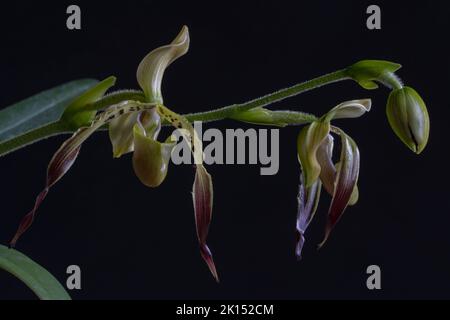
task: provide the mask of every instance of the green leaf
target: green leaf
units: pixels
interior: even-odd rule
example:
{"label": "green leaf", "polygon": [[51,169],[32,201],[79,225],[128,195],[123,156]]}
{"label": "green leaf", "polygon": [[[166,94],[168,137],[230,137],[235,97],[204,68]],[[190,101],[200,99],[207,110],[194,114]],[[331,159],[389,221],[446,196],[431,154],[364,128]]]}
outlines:
{"label": "green leaf", "polygon": [[98,80],[88,79],[83,79],[70,82],[42,92],[15,104],[0,111],[0,144],[5,141],[13,139],[25,134],[35,129],[47,126],[58,121],[61,117],[64,111],[73,100],[81,94],[96,84]]}
{"label": "green leaf", "polygon": [[23,254],[16,250],[8,248],[0,244],[0,268],[12,274],[22,281],[42,300],[71,300],[70,296],[56,278],[50,274],[47,270]]}

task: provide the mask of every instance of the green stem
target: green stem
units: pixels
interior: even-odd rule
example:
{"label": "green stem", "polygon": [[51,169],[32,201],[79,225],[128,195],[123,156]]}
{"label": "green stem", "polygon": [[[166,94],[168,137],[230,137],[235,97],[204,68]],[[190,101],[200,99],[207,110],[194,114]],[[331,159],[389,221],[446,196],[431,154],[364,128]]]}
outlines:
{"label": "green stem", "polygon": [[[191,122],[198,121],[206,122],[232,118],[241,112],[247,111],[254,108],[265,106],[325,85],[344,80],[349,79],[345,70],[343,69],[278,91],[244,103],[236,104],[205,112],[185,114],[184,116]],[[60,134],[74,132],[70,130],[61,122],[56,122],[31,131],[25,134],[4,142],[0,142],[0,157],[15,150],[48,137]],[[123,91],[118,91],[104,97],[95,103],[88,105],[84,111],[90,111],[101,110],[111,105],[119,103],[126,100],[131,100],[145,102],[144,94],[140,91],[125,90]],[[315,120],[314,116],[305,114],[300,112],[286,111],[274,111],[277,118],[284,120],[287,125],[296,125],[308,123]],[[272,125],[268,122],[267,125]]]}
{"label": "green stem", "polygon": [[61,122],[55,122],[42,127],[35,129],[15,138],[0,143],[0,156],[3,156],[18,149],[52,136],[58,135],[64,133],[71,133]]}
{"label": "green stem", "polygon": [[123,101],[129,100],[136,101],[145,102],[145,96],[142,91],[134,90],[123,90],[117,91],[112,93],[105,96],[101,99],[84,107],[82,111],[96,111],[104,109],[112,105],[117,104]]}
{"label": "green stem", "polygon": [[320,87],[325,85],[344,80],[350,79],[346,73],[345,69],[324,75],[314,79],[295,85],[247,102],[240,104],[235,104],[211,111],[187,114],[183,115],[190,121],[202,121],[204,122],[220,120],[231,117],[237,113],[249,110],[258,107],[263,107],[285,99]]}

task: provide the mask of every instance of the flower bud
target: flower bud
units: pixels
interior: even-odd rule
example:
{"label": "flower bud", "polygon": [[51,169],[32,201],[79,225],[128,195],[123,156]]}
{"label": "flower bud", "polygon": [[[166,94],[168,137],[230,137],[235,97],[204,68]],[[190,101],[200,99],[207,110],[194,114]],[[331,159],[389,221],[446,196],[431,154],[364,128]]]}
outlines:
{"label": "flower bud", "polygon": [[412,151],[418,154],[424,149],[427,143],[429,135],[429,117],[425,103],[416,91],[409,87],[404,87],[392,91],[389,97],[386,110],[389,123],[395,133]]}

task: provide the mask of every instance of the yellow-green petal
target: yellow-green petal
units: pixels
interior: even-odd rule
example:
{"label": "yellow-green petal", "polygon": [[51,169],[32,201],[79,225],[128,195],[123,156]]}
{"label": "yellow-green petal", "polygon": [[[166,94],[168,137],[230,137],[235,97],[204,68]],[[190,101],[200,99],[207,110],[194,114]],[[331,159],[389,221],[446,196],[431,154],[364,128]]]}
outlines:
{"label": "yellow-green petal", "polygon": [[165,70],[173,61],[187,53],[190,41],[188,28],[184,25],[181,31],[171,44],[160,47],[149,53],[141,62],[137,70],[137,81],[144,92],[148,101],[162,104],[163,102],[161,90],[161,84]]}
{"label": "yellow-green petal", "polygon": [[321,171],[321,168],[316,155],[318,149],[329,133],[330,131],[330,123],[327,121],[315,121],[301,130],[297,140],[298,154],[298,158],[302,167],[303,172],[305,176],[305,187],[308,188],[312,186],[319,176]]}

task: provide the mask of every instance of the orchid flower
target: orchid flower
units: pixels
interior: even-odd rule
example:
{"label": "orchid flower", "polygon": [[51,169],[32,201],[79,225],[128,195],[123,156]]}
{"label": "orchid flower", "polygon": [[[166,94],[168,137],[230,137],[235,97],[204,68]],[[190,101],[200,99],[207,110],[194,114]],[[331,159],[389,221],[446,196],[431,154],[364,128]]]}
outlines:
{"label": "orchid flower", "polygon": [[[302,129],[297,139],[298,157],[302,171],[299,188],[297,222],[296,228],[297,234],[296,256],[299,260],[305,240],[304,235],[317,209],[322,186],[333,197],[330,205],[324,239],[319,247],[323,246],[348,205],[352,205],[357,202],[358,194],[357,183],[359,172],[359,165],[360,157],[357,145],[343,130],[331,125],[332,120],[358,117],[369,111],[372,102],[368,99],[344,102],[335,107],[322,117]],[[341,137],[341,151],[339,163],[334,164],[332,159],[334,142],[331,132]]]}
{"label": "orchid flower", "polygon": [[[146,102],[126,101],[108,107],[93,119],[90,126],[78,129],[59,149],[55,154],[49,164],[47,172],[47,181],[44,189],[38,196],[32,210],[23,218],[15,235],[10,244],[14,246],[22,234],[31,226],[40,205],[47,195],[51,187],[64,176],[74,163],[80,151],[82,143],[93,133],[105,125],[109,125],[109,134],[113,149],[113,156],[117,158],[129,152],[133,152],[133,168],[140,181],[148,187],[157,187],[163,182],[167,174],[169,162],[175,143],[170,136],[165,142],[161,143],[157,139],[161,129],[161,124],[164,119],[177,130],[181,131],[183,137],[191,148],[196,166],[196,171],[193,189],[193,197],[197,234],[200,246],[200,252],[214,277],[218,282],[218,276],[211,252],[206,243],[212,212],[213,190],[211,177],[202,163],[203,157],[202,144],[196,132],[187,119],[164,106],[161,90],[161,84],[165,70],[169,65],[188,51],[190,39],[187,27],[183,27],[180,33],[169,45],[163,46],[149,53],[142,61],[137,70],[137,80],[145,95]],[[101,98],[112,83],[111,79],[107,79],[73,102],[65,112],[82,111],[84,106]],[[84,112],[86,117],[92,117],[92,110]]]}

